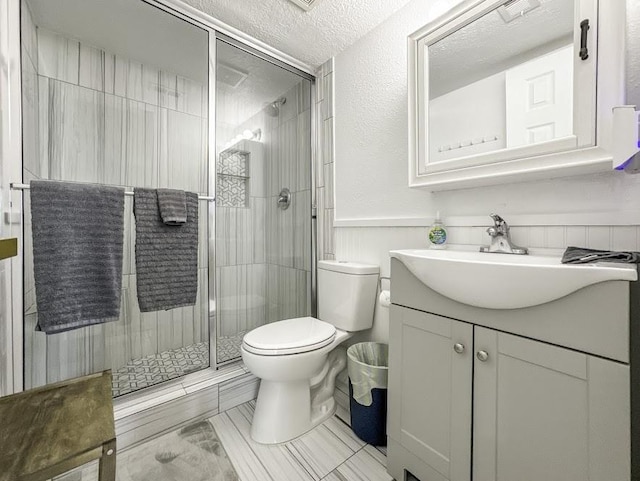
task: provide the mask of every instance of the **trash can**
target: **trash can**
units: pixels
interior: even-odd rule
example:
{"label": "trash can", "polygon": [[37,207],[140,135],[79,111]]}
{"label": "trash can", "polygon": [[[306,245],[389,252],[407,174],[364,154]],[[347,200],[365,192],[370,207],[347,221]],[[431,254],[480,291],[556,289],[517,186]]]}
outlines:
{"label": "trash can", "polygon": [[348,348],[347,353],[349,381],[351,426],[356,435],[362,440],[372,445],[383,446],[387,445],[386,432],[387,398],[388,376],[388,345],[374,342],[364,342],[355,344]]}

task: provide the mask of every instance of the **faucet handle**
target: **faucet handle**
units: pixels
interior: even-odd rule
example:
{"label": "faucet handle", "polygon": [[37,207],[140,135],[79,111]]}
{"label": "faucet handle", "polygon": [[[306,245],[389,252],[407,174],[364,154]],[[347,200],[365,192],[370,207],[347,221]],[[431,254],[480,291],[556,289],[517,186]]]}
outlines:
{"label": "faucet handle", "polygon": [[509,229],[509,227],[506,221],[500,216],[496,214],[490,214],[490,217],[494,220],[495,228],[501,233],[508,233]]}

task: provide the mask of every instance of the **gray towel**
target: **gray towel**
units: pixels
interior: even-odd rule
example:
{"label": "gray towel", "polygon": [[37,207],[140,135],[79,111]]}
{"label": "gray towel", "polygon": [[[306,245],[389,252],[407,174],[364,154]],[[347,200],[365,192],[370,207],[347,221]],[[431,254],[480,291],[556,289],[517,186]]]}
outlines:
{"label": "gray towel", "polygon": [[136,247],[137,293],[141,312],[166,310],[195,304],[197,292],[198,218],[198,194],[186,192],[187,220],[183,226],[169,226],[163,223],[159,211],[156,190],[135,188],[134,193],[134,212],[136,220]]}
{"label": "gray towel", "polygon": [[579,264],[602,262],[629,263],[640,263],[640,253],[632,251],[620,251],[622,252],[600,250],[572,247],[567,247],[562,258],[562,263]]}
{"label": "gray towel", "polygon": [[43,181],[31,181],[31,203],[34,268],[38,321],[36,329],[50,334],[118,319],[120,314],[123,252],[124,212],[124,189],[99,185]]}
{"label": "gray towel", "polygon": [[187,219],[186,196],[185,192],[181,190],[169,189],[157,189],[158,201],[158,205],[161,217],[164,223],[168,225],[182,225],[186,223]]}

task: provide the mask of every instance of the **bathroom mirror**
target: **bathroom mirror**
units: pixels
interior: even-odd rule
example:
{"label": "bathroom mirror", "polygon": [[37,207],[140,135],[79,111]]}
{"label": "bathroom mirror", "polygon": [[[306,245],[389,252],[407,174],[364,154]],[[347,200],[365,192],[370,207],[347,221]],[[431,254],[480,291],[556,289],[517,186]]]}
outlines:
{"label": "bathroom mirror", "polygon": [[425,94],[428,98],[429,148],[429,163],[435,163],[476,154],[540,143],[573,136],[573,61],[574,55],[573,36],[574,0],[516,0],[488,12],[481,17],[428,46],[428,81],[425,85]]}
{"label": "bathroom mirror", "polygon": [[437,190],[493,184],[509,179],[541,178],[580,172],[604,170],[604,164],[596,159],[604,153],[596,150],[596,80],[598,49],[598,0],[466,0],[409,37],[410,186],[425,186]]}

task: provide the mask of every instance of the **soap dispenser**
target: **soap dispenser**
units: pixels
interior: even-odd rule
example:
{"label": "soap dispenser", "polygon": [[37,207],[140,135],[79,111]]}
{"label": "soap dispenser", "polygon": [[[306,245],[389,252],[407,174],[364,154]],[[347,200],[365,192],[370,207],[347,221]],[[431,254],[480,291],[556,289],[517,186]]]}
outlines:
{"label": "soap dispenser", "polygon": [[428,234],[431,249],[444,249],[448,246],[446,245],[447,239],[447,233],[444,225],[441,220],[440,212],[438,211],[434,222],[430,228]]}

